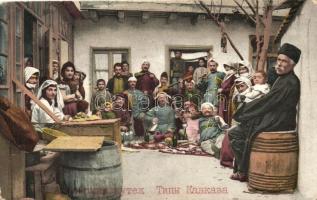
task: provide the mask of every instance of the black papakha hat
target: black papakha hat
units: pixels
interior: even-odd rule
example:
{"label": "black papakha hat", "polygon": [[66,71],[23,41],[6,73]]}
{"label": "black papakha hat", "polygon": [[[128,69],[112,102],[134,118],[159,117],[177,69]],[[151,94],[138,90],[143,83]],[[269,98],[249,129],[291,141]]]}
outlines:
{"label": "black papakha hat", "polygon": [[280,48],[278,52],[278,54],[282,54],[287,56],[291,59],[297,64],[300,58],[301,52],[301,50],[295,46],[291,44],[287,43],[284,43]]}

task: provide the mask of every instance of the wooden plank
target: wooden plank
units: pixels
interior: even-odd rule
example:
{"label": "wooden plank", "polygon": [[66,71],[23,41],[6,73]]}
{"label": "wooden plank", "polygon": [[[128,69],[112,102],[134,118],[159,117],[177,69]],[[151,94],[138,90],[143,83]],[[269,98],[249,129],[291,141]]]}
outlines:
{"label": "wooden plank", "polygon": [[23,85],[16,79],[15,78],[11,80],[15,83],[15,84],[23,93],[27,95],[42,109],[57,123],[61,123],[61,120],[60,120],[56,117],[54,113],[53,113],[33,94]]}
{"label": "wooden plank", "polygon": [[59,137],[47,145],[44,149],[47,150],[55,151],[68,152],[92,152],[96,151],[101,148],[102,144],[103,144],[104,138],[103,136],[77,136],[71,137],[73,136],[68,136],[66,137]]}
{"label": "wooden plank", "polygon": [[76,122],[68,121],[62,124],[62,126],[66,126],[83,125],[103,125],[112,124],[118,121],[120,121],[120,119],[118,118],[115,119],[101,120],[88,121]]}

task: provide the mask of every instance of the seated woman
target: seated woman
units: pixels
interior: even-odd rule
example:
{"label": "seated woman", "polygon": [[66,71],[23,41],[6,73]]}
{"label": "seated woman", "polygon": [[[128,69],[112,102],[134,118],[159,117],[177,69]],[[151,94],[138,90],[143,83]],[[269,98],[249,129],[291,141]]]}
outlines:
{"label": "seated woman", "polygon": [[145,118],[147,126],[148,128],[152,124],[157,124],[157,125],[154,131],[156,132],[154,138],[156,142],[159,142],[163,140],[167,137],[172,137],[174,133],[176,127],[175,126],[175,113],[172,107],[168,105],[168,100],[169,96],[166,93],[162,92],[158,94],[156,98],[156,102],[157,106],[154,107],[147,112]]}
{"label": "seated woman", "polygon": [[[56,82],[52,80],[47,80],[40,86],[37,97],[52,113],[53,113],[61,120],[68,120],[69,116],[63,114],[62,110],[64,106],[64,104],[61,93],[58,87]],[[54,120],[43,110],[37,105],[35,105],[32,111],[32,117],[31,122],[38,124],[34,127],[39,128],[40,128],[44,127],[45,123],[54,123]]]}
{"label": "seated woman", "polygon": [[59,87],[61,91],[65,105],[64,110],[63,108],[64,114],[74,116],[79,112],[84,112],[88,111],[88,102],[85,101],[82,93],[83,87],[79,87],[81,86],[75,83],[79,83],[80,82],[76,81],[74,76],[76,70],[74,64],[71,62],[66,62],[63,66],[61,70],[61,76],[62,80],[59,80]]}

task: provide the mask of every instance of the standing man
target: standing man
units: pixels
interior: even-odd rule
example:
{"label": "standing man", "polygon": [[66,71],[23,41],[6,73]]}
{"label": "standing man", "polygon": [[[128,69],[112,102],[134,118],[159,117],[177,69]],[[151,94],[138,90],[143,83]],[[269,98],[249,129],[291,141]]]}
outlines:
{"label": "standing man", "polygon": [[297,111],[296,107],[300,97],[300,82],[293,70],[300,58],[301,50],[295,46],[287,43],[284,43],[278,52],[277,63],[275,69],[278,77],[269,93],[262,97],[244,105],[234,114],[234,119],[241,124],[229,131],[229,139],[235,156],[234,171],[230,178],[234,180],[246,181],[249,164],[250,150],[253,139],[261,132],[266,131],[283,131],[294,130],[296,127],[296,117]]}
{"label": "standing man", "polygon": [[114,64],[114,74],[113,78],[110,79],[107,84],[107,88],[109,92],[113,95],[115,95],[119,93],[121,93],[128,89],[128,78],[124,76],[122,76],[122,67],[121,63],[118,63]]}
{"label": "standing man", "polygon": [[137,79],[134,77],[130,77],[128,80],[129,85],[129,89],[125,92],[128,96],[129,108],[132,109],[133,122],[134,132],[136,136],[140,136],[140,137],[145,135],[145,131],[143,121],[145,116],[145,112],[147,111],[146,103],[147,101],[147,97],[140,90],[136,89],[136,87]]}
{"label": "standing man", "polygon": [[137,79],[136,88],[142,91],[149,99],[149,108],[152,108],[154,104],[153,93],[155,87],[159,85],[159,81],[153,73],[149,72],[150,64],[148,61],[144,61],[142,65],[142,71],[134,74]]}
{"label": "standing man", "polygon": [[[182,59],[182,52],[178,50],[176,50],[175,53],[175,57],[173,58],[171,58],[170,63],[171,76],[172,84],[174,84],[178,82],[183,76],[186,70],[185,63],[184,59]],[[177,84],[176,87],[177,89]]]}
{"label": "standing man", "polygon": [[120,64],[122,64],[122,76],[127,76],[125,77],[129,78],[133,76],[133,74],[129,72],[129,63],[126,61],[124,61]]}
{"label": "standing man", "polygon": [[211,59],[207,61],[207,66],[209,73],[209,74],[201,79],[201,80],[198,84],[198,88],[202,88],[200,89],[203,90],[206,88],[206,90],[204,93],[204,102],[209,102],[213,104],[214,106],[218,108],[218,96],[217,94],[222,82],[225,76],[225,74],[226,73],[217,71],[218,64],[215,60]]}

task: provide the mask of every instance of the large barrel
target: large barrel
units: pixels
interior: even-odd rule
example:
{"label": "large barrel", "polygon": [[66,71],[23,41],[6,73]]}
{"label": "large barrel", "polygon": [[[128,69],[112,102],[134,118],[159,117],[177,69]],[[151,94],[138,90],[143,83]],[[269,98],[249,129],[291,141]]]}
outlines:
{"label": "large barrel", "polygon": [[73,199],[92,200],[103,199],[120,199],[122,190],[123,179],[122,175],[121,160],[120,154],[117,145],[111,141],[106,141],[101,149],[96,152],[64,152],[61,158],[60,182],[62,191],[67,194]]}
{"label": "large barrel", "polygon": [[249,169],[249,187],[259,190],[271,192],[292,191],[296,188],[297,182],[298,160],[298,137],[296,131],[282,131],[278,132],[263,132],[258,135],[255,139],[252,145],[251,149]]}

